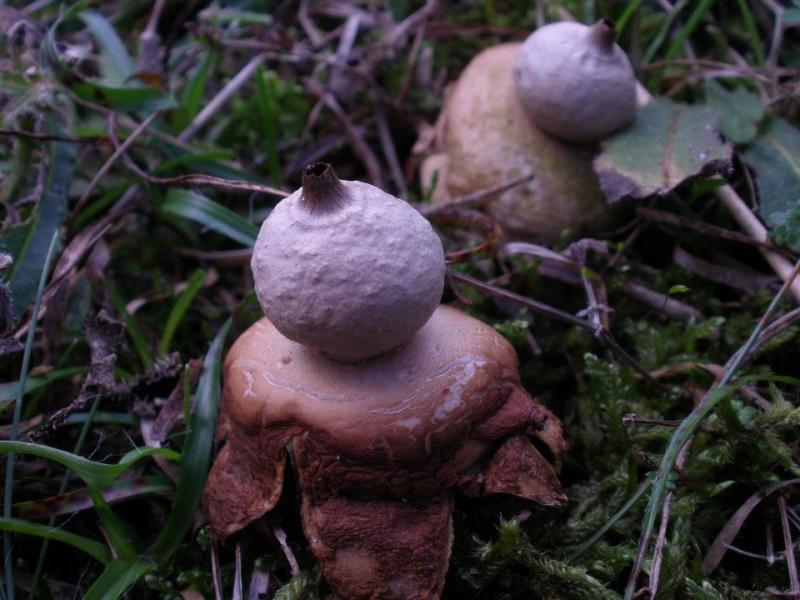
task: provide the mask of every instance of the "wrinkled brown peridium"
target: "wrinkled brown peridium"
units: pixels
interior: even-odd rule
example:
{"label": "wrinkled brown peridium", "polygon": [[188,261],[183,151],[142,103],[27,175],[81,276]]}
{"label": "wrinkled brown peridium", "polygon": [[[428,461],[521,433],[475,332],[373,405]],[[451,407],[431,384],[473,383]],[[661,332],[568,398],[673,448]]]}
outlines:
{"label": "wrinkled brown peridium", "polygon": [[[516,354],[508,342],[491,328],[451,307],[440,306],[424,327],[405,346],[360,364],[341,364],[285,338],[264,318],[243,334],[229,352],[225,365],[220,434],[228,438],[212,469],[205,493],[205,505],[213,531],[220,538],[228,537],[275,506],[283,487],[288,445],[292,446],[302,500],[302,518],[306,536],[327,582],[342,599],[437,599],[443,586],[450,550],[453,489],[474,497],[494,493],[512,494],[552,507],[565,502],[555,470],[565,447],[559,420],[523,390],[518,379]],[[536,437],[557,464],[550,464],[532,442]]]}

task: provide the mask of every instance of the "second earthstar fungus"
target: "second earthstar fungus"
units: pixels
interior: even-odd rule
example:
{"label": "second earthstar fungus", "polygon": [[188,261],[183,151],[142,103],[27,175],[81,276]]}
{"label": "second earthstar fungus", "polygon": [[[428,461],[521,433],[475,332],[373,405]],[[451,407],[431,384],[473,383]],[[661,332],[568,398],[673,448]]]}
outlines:
{"label": "second earthstar fungus", "polygon": [[604,19],[590,27],[572,22],[551,23],[534,31],[523,43],[504,43],[484,49],[465,67],[457,81],[449,86],[442,111],[438,117],[432,151],[419,169],[423,189],[432,190],[433,201],[441,204],[530,177],[529,181],[492,194],[486,198],[485,208],[510,238],[533,240],[540,243],[554,243],[566,236],[571,239],[612,229],[618,217],[605,200],[592,164],[599,140],[631,124],[636,117],[636,80],[625,52],[614,42],[616,32],[611,21]]}

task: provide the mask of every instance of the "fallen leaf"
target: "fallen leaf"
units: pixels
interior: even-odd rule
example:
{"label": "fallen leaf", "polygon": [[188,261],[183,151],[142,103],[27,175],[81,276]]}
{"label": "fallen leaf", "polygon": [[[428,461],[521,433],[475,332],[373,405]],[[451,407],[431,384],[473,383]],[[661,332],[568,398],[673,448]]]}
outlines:
{"label": "fallen leaf", "polygon": [[753,140],[758,134],[758,127],[765,115],[765,107],[759,95],[740,86],[730,92],[717,83],[712,81],[705,84],[706,98],[709,104],[721,114],[720,125],[720,133],[735,144],[745,144]]}
{"label": "fallen leaf", "polygon": [[603,141],[601,153],[594,159],[594,167],[607,200],[612,203],[625,197],[642,198],[653,195],[665,195],[682,183],[698,177],[706,177],[727,171],[731,165],[732,146],[721,141],[718,134],[718,116],[709,106],[691,106],[659,98],[640,109],[633,125]]}
{"label": "fallen leaf", "polygon": [[775,228],[773,235],[779,242],[790,244],[796,249],[800,248],[800,132],[783,119],[775,118],[769,120],[765,129],[748,147],[744,153],[745,163],[756,171],[756,182],[759,198],[759,214],[766,224]]}

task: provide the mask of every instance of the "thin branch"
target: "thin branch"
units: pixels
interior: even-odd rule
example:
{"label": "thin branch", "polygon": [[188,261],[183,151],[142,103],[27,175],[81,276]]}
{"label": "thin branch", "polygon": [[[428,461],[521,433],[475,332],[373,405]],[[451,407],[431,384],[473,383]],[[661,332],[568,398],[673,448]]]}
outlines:
{"label": "thin branch", "polygon": [[448,269],[448,276],[457,281],[487,294],[504,298],[511,300],[547,317],[593,332],[595,328],[591,323],[559,309],[537,301],[533,299],[490,284],[454,270]]}
{"label": "thin branch", "polygon": [[322,45],[323,39],[322,35],[309,16],[308,12],[309,4],[309,0],[301,0],[298,11],[297,18],[303,30],[312,43],[312,47],[316,49]]}
{"label": "thin branch", "polygon": [[486,293],[514,301],[540,314],[581,328],[590,332],[600,341],[610,347],[613,352],[621,359],[627,363],[649,381],[657,383],[643,367],[626,351],[620,346],[609,332],[602,328],[598,329],[588,321],[551,306],[479,280],[448,268],[447,274],[451,279],[465,284]]}
{"label": "thin branch", "polygon": [[355,153],[363,163],[368,173],[371,183],[381,188],[385,187],[384,180],[380,165],[375,155],[365,141],[350,117],[344,111],[334,96],[317,80],[308,77],[303,80],[306,88],[330,110],[342,124]]}
{"label": "thin branch", "polygon": [[[119,159],[140,135],[162,114],[157,110],[152,113],[140,124],[131,133],[122,144],[117,147],[114,152],[101,167],[95,175],[76,204],[74,212],[77,212],[79,208],[83,206],[90,196],[96,186],[111,168],[115,162]],[[113,125],[115,119],[113,112],[109,118],[110,124]],[[110,129],[114,129],[111,125]]]}
{"label": "thin branch", "polygon": [[[729,184],[715,190],[715,194],[741,227],[756,240],[767,243],[769,237],[766,229],[759,219],[755,216],[743,200]],[[772,267],[775,272],[786,282],[793,272],[791,263],[775,251],[764,248],[758,248],[764,258]],[[791,285],[790,290],[795,299],[800,300],[800,281],[794,280]]]}
{"label": "thin branch", "polygon": [[265,55],[261,53],[253,57],[206,105],[193,119],[191,123],[180,133],[177,139],[184,143],[191,138],[211,120],[233,96],[249,79],[254,74],[256,70],[265,60]]}
{"label": "thin branch", "polygon": [[647,220],[664,223],[695,230],[705,234],[745,244],[758,246],[774,252],[781,252],[770,240],[759,240],[749,235],[734,231],[696,219],[682,216],[670,212],[647,207],[640,207],[635,211]]}
{"label": "thin branch", "polygon": [[777,65],[777,60],[782,44],[785,26],[784,23],[784,16],[785,8],[777,2],[773,0],[761,0],[774,14],[774,22],[772,35],[769,54],[765,62],[767,66],[774,69]]}
{"label": "thin branch", "polygon": [[213,587],[214,587],[215,600],[223,600],[222,587],[219,564],[219,559],[217,549],[217,541],[215,537],[212,537],[210,552],[211,567]]}
{"label": "thin branch", "polygon": [[[188,174],[169,178],[155,177],[145,172],[126,154],[123,149],[121,153],[123,164],[143,180],[154,185],[205,185],[232,190],[240,190],[274,195],[285,197],[290,194],[286,191],[270,186],[245,181],[228,179],[202,174]],[[109,136],[117,150],[122,148],[113,127],[109,131]]]}
{"label": "thin branch", "polygon": [[232,600],[243,600],[243,588],[242,565],[242,559],[241,542],[237,537],[235,544],[235,567],[234,582],[232,594]]}
{"label": "thin branch", "polygon": [[800,591],[800,582],[798,579],[798,573],[794,550],[794,543],[792,539],[790,526],[788,521],[786,501],[784,495],[781,494],[778,498],[778,504],[783,533],[785,553],[786,551],[787,567],[790,584],[790,594],[795,598]]}
{"label": "thin branch", "polygon": [[634,281],[628,280],[619,290],[640,302],[677,320],[687,322],[693,320],[697,322],[701,321],[703,317],[702,313],[696,308],[672,297],[654,290]]}
{"label": "thin branch", "polygon": [[49,134],[41,134],[14,129],[0,128],[0,136],[7,136],[18,137],[43,141],[59,141],[76,144],[99,143],[107,142],[107,139],[101,136],[91,136],[83,138],[72,136]]}
{"label": "thin branch", "polygon": [[445,204],[425,204],[417,206],[420,213],[427,217],[440,212],[446,212],[456,207],[471,207],[478,206],[487,201],[493,196],[533,180],[534,176],[532,173],[519,178],[490,187],[474,191],[464,195],[455,197],[452,201]]}
{"label": "thin branch", "polygon": [[389,172],[396,187],[400,194],[405,197],[407,194],[407,189],[393,139],[390,130],[382,103],[378,102],[376,109],[376,119],[378,132],[384,156],[389,167]]}
{"label": "thin branch", "polygon": [[156,34],[159,20],[164,8],[165,4],[165,0],[155,0],[155,2],[149,19],[146,28],[144,32],[151,35]]}
{"label": "thin branch", "polygon": [[290,572],[293,577],[299,575],[300,571],[299,563],[298,562],[288,543],[286,532],[278,525],[271,523],[269,525],[275,538],[278,542],[290,566]]}

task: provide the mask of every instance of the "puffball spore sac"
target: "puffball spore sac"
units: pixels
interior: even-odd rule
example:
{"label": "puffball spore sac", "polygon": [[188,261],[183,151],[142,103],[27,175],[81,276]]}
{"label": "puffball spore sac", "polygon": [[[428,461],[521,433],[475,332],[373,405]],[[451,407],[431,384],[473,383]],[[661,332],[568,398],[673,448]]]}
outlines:
{"label": "puffball spore sac", "polygon": [[306,167],[303,177],[303,187],[279,203],[262,225],[251,261],[257,297],[267,317],[284,336],[344,362],[365,360],[395,348],[407,340],[426,323],[440,301],[443,288],[445,263],[441,242],[428,221],[407,203],[364,182],[339,180],[330,165],[319,163]]}
{"label": "puffball spore sac", "polygon": [[581,143],[595,143],[633,122],[636,108],[636,79],[626,53],[614,42],[616,34],[613,21],[602,19],[590,27],[582,24],[570,22],[558,22],[539,28],[525,40],[514,68],[514,77],[519,98],[535,125],[547,132],[566,141]]}

